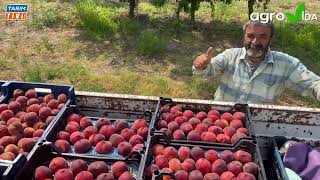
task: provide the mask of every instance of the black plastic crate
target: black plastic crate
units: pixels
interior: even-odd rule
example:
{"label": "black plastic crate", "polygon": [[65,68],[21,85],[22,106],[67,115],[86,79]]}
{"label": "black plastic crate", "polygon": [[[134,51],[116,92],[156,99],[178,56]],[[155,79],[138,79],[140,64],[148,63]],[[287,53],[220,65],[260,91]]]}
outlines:
{"label": "black plastic crate", "polygon": [[0,179],[5,180],[13,180],[16,175],[16,174],[20,169],[27,161],[27,159],[25,155],[21,154],[19,154],[15,159],[14,161],[8,161],[2,160],[0,163],[0,172],[2,175]]}
{"label": "black plastic crate", "polygon": [[7,82],[5,81],[0,81],[0,103],[1,101],[4,96],[3,97],[4,93],[4,89],[3,85]]}
{"label": "black plastic crate", "polygon": [[241,139],[255,140],[255,135],[249,111],[250,111],[249,106],[246,104],[240,104],[238,103],[233,106],[227,106],[210,104],[188,103],[175,102],[172,100],[173,99],[160,97],[159,103],[155,113],[155,117],[152,123],[152,127],[151,132],[157,134],[162,134],[173,143],[186,143],[184,144],[193,143],[199,143],[203,145],[220,146],[231,147],[235,145],[231,144],[214,142],[196,141],[184,140],[174,140],[173,138],[169,137],[164,133],[163,133],[157,125],[161,118],[161,107],[164,105],[170,105],[170,107],[174,106],[175,105],[179,105],[182,109],[182,111],[186,110],[190,110],[194,112],[195,114],[198,112],[203,111],[207,113],[208,111],[213,110],[217,110],[221,114],[225,112],[228,112],[232,114],[237,111],[242,112],[245,114],[245,124],[242,125],[246,128],[247,128],[249,135],[246,137]]}
{"label": "black plastic crate", "polygon": [[[121,111],[109,110],[111,111],[105,110],[105,114],[108,116],[102,117],[94,117],[86,116],[86,114],[91,112],[84,112],[79,110],[75,105],[72,105],[66,109],[63,113],[59,120],[58,120],[52,125],[51,129],[47,131],[43,138],[44,141],[46,141],[54,143],[57,139],[57,133],[60,131],[64,130],[68,122],[67,123],[67,118],[70,114],[74,113],[78,114],[82,117],[86,117],[90,118],[93,125],[94,127],[96,123],[96,121],[100,118],[107,118],[111,121],[112,125],[116,120],[117,119],[122,119],[128,122],[130,128],[133,122],[137,119],[145,119],[148,125],[149,125],[148,130],[148,135],[150,132],[150,123],[154,114],[151,111],[147,110],[143,112],[132,112],[124,111],[126,112]],[[92,146],[90,151],[86,153],[76,153],[74,150],[74,146],[69,142],[71,146],[71,148],[68,153],[69,154],[78,154],[92,156],[96,156],[111,157],[121,159],[125,158],[117,152],[117,150],[114,146],[113,149],[110,153],[104,154],[100,154],[95,151],[95,147]],[[144,142],[144,148],[142,149],[145,149],[149,143],[149,138],[147,138]],[[81,132],[83,131],[82,129]]]}
{"label": "black plastic crate", "polygon": [[[167,141],[162,137],[160,137],[164,135],[152,135],[151,138],[150,144],[148,149],[147,150],[147,157],[143,160],[144,165],[144,169],[141,170],[142,174],[140,174],[139,179],[147,179],[146,173],[149,166],[150,165],[154,162],[154,157],[151,149],[152,149],[153,145],[157,144],[161,144],[165,147],[171,146],[178,150],[181,146],[185,146],[190,148],[190,149],[197,146],[201,148],[206,151],[212,149],[218,152],[218,153],[224,150],[229,150],[233,152],[240,150],[240,149],[250,153],[252,155],[253,161],[253,162],[257,164],[259,168],[257,179],[258,180],[267,180],[263,163],[259,148],[257,144],[257,142],[249,140],[243,139],[242,139],[233,147],[216,146],[197,144],[192,143],[194,144],[186,143],[188,144],[180,143],[173,143],[169,141]],[[152,179],[157,180],[162,180],[164,174],[165,175],[169,175],[173,177],[174,179],[174,175],[168,171],[156,170],[153,174]]]}
{"label": "black plastic crate", "polygon": [[67,160],[69,168],[71,160],[81,159],[85,161],[88,165],[93,162],[98,161],[103,161],[107,164],[108,168],[108,172],[111,172],[111,165],[118,161],[125,162],[128,168],[128,170],[136,179],[140,170],[141,158],[141,153],[134,154],[130,157],[124,158],[126,159],[109,158],[98,156],[90,156],[75,154],[58,153],[52,144],[40,144],[37,148],[30,159],[16,174],[14,179],[19,180],[23,179],[26,180],[30,180],[34,179],[34,173],[36,168],[40,166],[46,166],[48,167],[51,160],[56,157],[62,157]]}

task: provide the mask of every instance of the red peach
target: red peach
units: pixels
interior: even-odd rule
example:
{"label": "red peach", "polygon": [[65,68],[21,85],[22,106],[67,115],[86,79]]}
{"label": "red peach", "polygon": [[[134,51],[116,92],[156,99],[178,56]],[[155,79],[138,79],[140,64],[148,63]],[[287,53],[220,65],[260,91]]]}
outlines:
{"label": "red peach", "polygon": [[132,151],[136,150],[141,149],[144,147],[144,144],[135,144],[137,145],[133,146]]}
{"label": "red peach", "polygon": [[193,125],[192,127],[191,123],[187,122],[183,123],[182,123],[180,127],[181,130],[186,134],[187,134],[191,131],[193,130]]}
{"label": "red peach", "polygon": [[223,172],[220,177],[221,180],[235,180],[236,176],[231,172],[229,171],[225,171],[227,172]]}
{"label": "red peach", "polygon": [[225,150],[220,153],[220,158],[226,162],[227,164],[235,160],[234,157],[233,151],[232,153],[230,150]]}
{"label": "red peach", "polygon": [[214,115],[219,117],[220,115],[219,111],[213,109],[208,112],[208,117],[210,115]]}
{"label": "red peach", "polygon": [[243,165],[238,161],[233,161],[231,162],[227,165],[228,171],[232,172],[235,176],[239,176],[237,175],[243,171]]}
{"label": "red peach", "polygon": [[99,118],[96,122],[95,126],[100,130],[101,127],[105,125],[111,125],[111,121],[107,118]]}
{"label": "red peach", "polygon": [[25,94],[26,97],[30,99],[31,98],[36,98],[38,96],[37,91],[33,90],[35,89],[29,89],[31,90],[27,90]]}
{"label": "red peach", "polygon": [[20,96],[16,98],[16,101],[20,103],[22,108],[26,107],[27,105],[28,98],[24,96]]}
{"label": "red peach", "polygon": [[236,144],[237,142],[243,138],[247,137],[246,136],[245,134],[238,132],[232,136],[231,141],[232,144]]}
{"label": "red peach", "polygon": [[155,164],[161,169],[166,168],[164,167],[169,167],[168,161],[166,157],[167,156],[161,155],[157,155],[156,157],[155,155],[154,161],[155,159]]}
{"label": "red peach", "polygon": [[30,112],[35,112],[38,116],[39,112],[39,111],[41,107],[41,106],[37,104],[34,104],[30,105],[27,109],[28,114]]}
{"label": "red peach", "polygon": [[96,177],[100,174],[103,173],[107,173],[109,168],[108,167],[106,163],[102,161],[96,161],[92,163],[88,166],[88,171],[92,173],[94,177]]}
{"label": "red peach", "polygon": [[208,173],[207,175],[206,173],[203,180],[220,180],[220,178],[218,174],[214,173]]}
{"label": "red peach", "polygon": [[5,160],[13,161],[15,158],[15,154],[11,152],[5,152],[0,155],[0,159]]}
{"label": "red peach", "polygon": [[[179,116],[175,117],[174,121],[179,125],[184,124],[182,123],[188,122],[188,119],[186,117],[182,116]],[[169,127],[169,124],[168,125]]]}
{"label": "red peach", "polygon": [[80,159],[75,159],[77,160],[73,160],[70,164],[70,168],[69,168],[73,173],[73,175],[76,175],[82,171],[86,171],[88,167],[87,163],[84,160]]}
{"label": "red peach", "polygon": [[237,129],[237,132],[242,133],[248,136],[249,134],[248,130],[245,128],[241,128]]}
{"label": "red peach", "polygon": [[224,160],[220,159],[218,159],[212,163],[212,172],[217,174],[220,175],[224,172],[227,171],[227,165]]}
{"label": "red peach", "polygon": [[48,107],[51,109],[58,109],[59,103],[59,101],[55,99],[53,99],[48,102]]}
{"label": "red peach", "polygon": [[201,147],[196,146],[194,147],[190,150],[190,154],[191,156],[195,161],[201,158],[202,158],[206,157],[203,155],[205,154],[203,150],[204,149],[199,148]]}
{"label": "red peach", "polygon": [[67,95],[65,94],[59,94],[57,98],[58,102],[61,103],[66,103],[68,99]]}
{"label": "red peach", "polygon": [[45,119],[49,116],[51,115],[51,109],[48,107],[41,107],[39,110],[39,116],[41,119]]}
{"label": "red peach", "polygon": [[135,146],[137,144],[143,144],[144,142],[143,138],[139,135],[134,135],[129,139],[129,143],[133,146]]}
{"label": "red peach", "polygon": [[201,121],[207,117],[207,113],[206,113],[202,111],[201,111],[197,113],[196,116],[197,118],[201,120]]}
{"label": "red peach", "polygon": [[202,174],[206,174],[211,172],[211,164],[207,159],[201,158],[196,161],[196,165],[195,165],[197,170],[199,170]]}
{"label": "red peach", "polygon": [[235,119],[230,122],[230,126],[237,130],[238,129],[243,127],[242,121],[237,119]]}
{"label": "red peach", "polygon": [[202,123],[207,124],[210,126],[213,126],[214,124],[214,120],[210,118],[205,118],[202,122]]}
{"label": "red peach", "polygon": [[178,170],[174,175],[176,180],[188,180],[189,179],[188,174],[186,171],[182,170]]}
{"label": "red peach", "polygon": [[125,156],[129,155],[131,153],[132,147],[130,143],[126,142],[122,142],[117,146],[117,150],[120,155]]}
{"label": "red peach", "polygon": [[233,117],[231,113],[227,112],[226,112],[221,115],[221,119],[223,119],[229,122],[227,123],[230,123],[233,119]]}
{"label": "red peach", "polygon": [[43,102],[46,103],[47,103],[51,100],[55,98],[55,96],[54,95],[50,93],[50,94],[45,95],[43,99]]}
{"label": "red peach", "polygon": [[183,161],[188,158],[189,158],[190,154],[190,148],[185,146],[181,146],[178,151],[178,153],[177,153],[180,160]]}
{"label": "red peach", "polygon": [[148,127],[148,126],[147,122],[143,119],[138,119],[134,121],[132,125],[132,129],[136,132],[137,132],[139,128],[144,127]]}
{"label": "red peach", "polygon": [[94,180],[93,174],[90,172],[86,171],[82,171],[76,175],[75,180]]}
{"label": "red peach", "polygon": [[205,152],[205,159],[206,159],[212,163],[216,160],[218,159],[218,155],[216,151],[212,149]]}
{"label": "red peach", "polygon": [[0,138],[1,138],[5,136],[9,136],[10,135],[8,129],[9,128],[5,125],[0,125]]}
{"label": "red peach", "polygon": [[8,104],[8,109],[12,111],[14,114],[20,111],[22,108],[21,104],[17,101],[13,101]]}
{"label": "red peach", "polygon": [[93,134],[89,137],[89,141],[91,145],[95,147],[97,143],[105,140],[105,139],[104,135],[100,134]]}
{"label": "red peach", "polygon": [[105,125],[100,128],[99,133],[100,134],[104,135],[106,140],[109,140],[111,136],[112,135],[116,132],[115,128],[111,125]]}
{"label": "red peach", "polygon": [[116,178],[120,177],[121,174],[127,171],[128,171],[128,167],[127,166],[124,162],[120,161],[118,161],[111,166],[111,170],[113,174]]}
{"label": "red peach", "polygon": [[64,131],[59,131],[57,134],[57,138],[60,139],[62,139],[68,141],[70,140],[70,134],[68,132]]}
{"label": "red peach", "polygon": [[176,111],[182,111],[182,108],[178,105],[174,105],[176,106],[172,106],[170,110],[171,114],[172,113]]}
{"label": "red peach", "polygon": [[249,162],[243,165],[243,172],[245,172],[255,175],[255,176],[258,175],[258,168],[257,164],[256,164],[253,162]]}
{"label": "red peach", "polygon": [[89,126],[85,128],[83,132],[84,137],[87,139],[89,139],[90,136],[94,134],[97,134],[98,133],[98,129],[94,126]]}
{"label": "red peach", "polygon": [[114,123],[114,127],[115,127],[117,133],[118,133],[122,132],[120,131],[126,128],[129,128],[128,122],[124,121],[126,120],[121,119],[117,119]]}
{"label": "red peach", "polygon": [[178,151],[173,147],[166,147],[163,152],[163,155],[169,160],[174,159],[172,158],[177,158],[178,156]]}
{"label": "red peach", "polygon": [[235,160],[239,161],[243,164],[245,164],[249,162],[252,162],[252,156],[251,154],[247,152],[242,150],[237,150],[239,151],[236,151],[234,155],[235,159]]}
{"label": "red peach", "polygon": [[191,118],[195,116],[194,113],[190,110],[185,110],[183,113],[184,118],[185,117],[189,120]]}
{"label": "red peach", "polygon": [[179,125],[177,122],[173,121],[168,124],[168,128],[173,132],[181,127]]}
{"label": "red peach", "polygon": [[19,153],[19,148],[14,144],[10,144],[6,146],[4,150],[4,152],[12,152],[16,157]]}
{"label": "red peach", "polygon": [[201,139],[201,137],[198,131],[194,130],[193,130],[189,132],[187,136],[187,140],[194,141],[200,141]]}
{"label": "red peach", "polygon": [[78,123],[79,125],[81,118],[81,116],[77,114],[73,113],[74,114],[69,115],[67,119],[67,122],[69,122],[73,121]]}
{"label": "red peach", "polygon": [[22,96],[26,93],[22,90],[20,89],[15,89],[13,92],[13,98],[16,98],[20,96]]}
{"label": "red peach", "polygon": [[193,127],[194,128],[199,124],[202,122],[198,119],[199,118],[194,117],[190,119],[189,122]]}
{"label": "red peach", "polygon": [[148,132],[149,131],[148,127],[142,127],[138,129],[137,134],[141,136],[141,138],[142,136],[144,140],[147,140]]}
{"label": "red peach", "polygon": [[77,153],[84,153],[88,152],[91,148],[91,144],[90,144],[89,140],[85,139],[81,139],[75,143],[74,146],[74,151]]}
{"label": "red peach", "polygon": [[73,134],[72,133],[80,130],[80,128],[79,124],[73,121],[74,122],[71,122],[67,123],[66,128],[65,126],[65,131],[69,133],[69,134]]}
{"label": "red peach", "polygon": [[101,141],[97,143],[95,147],[96,148],[96,152],[100,154],[106,154],[112,151],[113,148],[111,143],[108,141]]}
{"label": "red peach", "polygon": [[194,170],[195,170],[195,161],[193,159],[187,158],[186,161],[185,159],[181,165],[181,169],[184,170],[189,173],[190,172]]}
{"label": "red peach", "polygon": [[225,127],[223,130],[225,135],[229,136],[230,140],[231,138],[236,132],[236,130],[232,127]]}
{"label": "red peach", "polygon": [[10,118],[14,117],[14,113],[10,110],[5,110],[1,112],[0,115],[0,120],[5,121],[5,122],[9,120]]}
{"label": "red peach", "polygon": [[99,175],[98,176],[96,180],[115,180],[114,176],[110,173],[102,173]]}
{"label": "red peach", "polygon": [[218,141],[216,142],[223,143],[230,143],[230,137],[224,134],[219,134],[216,139]]}
{"label": "red peach", "polygon": [[172,139],[173,137],[171,130],[170,130],[166,128],[161,128],[160,131],[164,133],[163,134],[167,136],[168,138]]}
{"label": "red peach", "polygon": [[30,152],[33,147],[36,143],[36,141],[32,138],[23,138],[19,140],[18,145],[19,148],[23,149],[24,152]]}
{"label": "red peach", "polygon": [[169,122],[174,121],[175,117],[174,118],[173,114],[169,113],[164,113],[161,115],[161,119],[162,119],[168,123],[171,123]]}
{"label": "red peach", "polygon": [[161,128],[159,129],[164,128],[168,128],[167,122],[164,120],[160,120],[158,123],[158,128]]}
{"label": "red peach", "polygon": [[176,158],[173,158],[169,160],[169,168],[174,172],[176,172],[181,169],[181,165],[180,160]]}
{"label": "red peach", "polygon": [[202,133],[207,131],[209,126],[210,125],[206,124],[200,123],[202,124],[198,124],[194,130],[198,132],[199,134],[203,134]]}
{"label": "red peach", "polygon": [[223,129],[228,126],[229,126],[229,124],[226,120],[222,119],[218,119],[220,120],[215,121],[214,125],[217,126],[221,127]]}
{"label": "red peach", "polygon": [[60,157],[56,157],[52,159],[49,165],[49,168],[53,171],[51,172],[55,173],[60,169],[68,168],[68,166],[67,162],[64,158]]}
{"label": "red peach", "polygon": [[153,145],[151,150],[153,154],[153,156],[162,155],[163,155],[164,147],[163,145],[159,144],[155,144],[154,147]]}
{"label": "red peach", "polygon": [[44,129],[38,129],[33,133],[33,137],[41,137],[44,132]]}
{"label": "red peach", "polygon": [[34,174],[35,180],[40,180],[51,179],[53,178],[53,174],[51,170],[52,169],[47,168],[49,167],[44,166],[40,166],[38,167],[37,167]]}
{"label": "red peach", "polygon": [[0,104],[0,113],[5,110],[8,110],[8,105],[6,104]]}
{"label": "red peach", "polygon": [[255,176],[251,174],[244,172],[242,172],[238,175],[237,180],[256,180]]}
{"label": "red peach", "polygon": [[179,129],[177,130],[173,133],[173,139],[176,140],[185,140],[186,138],[186,137],[183,131]]}
{"label": "red peach", "polygon": [[214,133],[210,132],[203,132],[201,135],[201,140],[207,142],[216,142],[216,135]]}
{"label": "red peach", "polygon": [[73,178],[74,178],[72,173],[71,170],[67,169],[60,169],[55,173],[54,178],[56,180],[73,180]]}
{"label": "red peach", "polygon": [[[93,126],[90,118],[88,117],[84,117],[80,119],[80,125],[81,129],[84,129],[90,126]],[[96,126],[95,128],[97,129]]]}
{"label": "red peach", "polygon": [[28,107],[34,104],[38,104],[39,106],[40,102],[37,98],[30,98],[32,99],[28,99],[27,103],[27,107]]}
{"label": "red peach", "polygon": [[245,114],[242,112],[236,112],[233,114],[233,118],[236,119],[238,119],[242,121],[243,123],[245,120]]}
{"label": "red peach", "polygon": [[65,153],[69,151],[70,150],[70,146],[69,142],[68,142],[64,140],[60,139],[56,141],[55,141],[54,145],[58,148],[61,153]]}
{"label": "red peach", "polygon": [[170,112],[170,107],[171,109],[170,105],[167,104],[162,106],[161,107],[160,109],[161,113]]}
{"label": "red peach", "polygon": [[201,172],[197,170],[194,170],[190,172],[189,175],[189,180],[203,180],[203,176]]}
{"label": "red peach", "polygon": [[76,131],[77,132],[73,132],[70,136],[70,141],[73,145],[74,144],[78,141],[85,138],[82,132]]}
{"label": "red peach", "polygon": [[133,174],[131,174],[127,171],[123,173],[122,173],[118,179],[119,180],[135,180],[135,178],[131,175]]}
{"label": "red peach", "polygon": [[120,134],[121,134],[121,136],[126,140],[124,141],[129,141],[130,138],[134,135],[135,135],[135,132],[133,130],[126,128],[122,130]]}

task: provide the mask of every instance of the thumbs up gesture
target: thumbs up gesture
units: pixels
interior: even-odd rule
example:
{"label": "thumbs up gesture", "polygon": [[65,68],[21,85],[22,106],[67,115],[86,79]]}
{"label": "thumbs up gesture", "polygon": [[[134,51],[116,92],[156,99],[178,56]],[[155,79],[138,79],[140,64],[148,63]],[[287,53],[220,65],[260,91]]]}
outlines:
{"label": "thumbs up gesture", "polygon": [[202,70],[206,68],[210,62],[212,57],[212,49],[214,48],[210,47],[209,47],[206,53],[200,55],[194,60],[193,64],[196,69]]}

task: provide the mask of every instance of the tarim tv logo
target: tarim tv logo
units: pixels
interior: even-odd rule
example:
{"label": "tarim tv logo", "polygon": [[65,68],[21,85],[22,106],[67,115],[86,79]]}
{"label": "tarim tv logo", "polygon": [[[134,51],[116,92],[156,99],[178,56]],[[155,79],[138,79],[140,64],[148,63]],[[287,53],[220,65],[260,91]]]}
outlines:
{"label": "tarim tv logo", "polygon": [[7,20],[25,20],[27,18],[28,6],[27,4],[8,4],[6,5],[5,18]]}

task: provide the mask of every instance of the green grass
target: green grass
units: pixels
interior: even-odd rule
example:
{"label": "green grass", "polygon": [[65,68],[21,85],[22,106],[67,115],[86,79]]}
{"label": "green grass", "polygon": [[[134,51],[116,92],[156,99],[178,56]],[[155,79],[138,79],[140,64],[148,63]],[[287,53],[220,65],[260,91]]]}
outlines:
{"label": "green grass", "polygon": [[168,40],[166,36],[157,31],[143,31],[141,35],[139,40],[136,45],[136,49],[139,54],[141,55],[150,56],[154,56],[159,55],[164,52],[167,46],[168,42]]}

